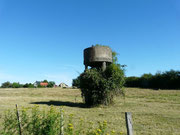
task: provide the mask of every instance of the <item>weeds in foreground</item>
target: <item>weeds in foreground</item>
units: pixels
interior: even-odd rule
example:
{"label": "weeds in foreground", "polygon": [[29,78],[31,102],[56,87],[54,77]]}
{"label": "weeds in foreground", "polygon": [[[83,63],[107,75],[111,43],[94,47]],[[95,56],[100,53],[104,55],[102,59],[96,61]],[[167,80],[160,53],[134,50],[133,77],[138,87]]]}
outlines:
{"label": "weeds in foreground", "polygon": [[16,112],[18,110],[10,111],[6,111],[4,117],[3,128],[4,126],[3,131],[0,132],[0,134],[5,135],[19,135],[19,130],[21,130],[22,134],[23,135],[122,135],[125,133],[121,132],[115,132],[113,129],[109,134],[107,130],[108,126],[108,125],[107,121],[100,122],[96,123],[91,122],[87,122],[88,127],[84,127],[84,126],[86,122],[81,118],[77,124],[73,124],[73,119],[74,115],[70,114],[68,118],[62,117],[64,116],[64,112],[61,106],[60,110],[58,110],[51,106],[49,110],[46,111],[44,108],[41,112],[38,105],[37,105],[31,108],[26,108],[22,107],[20,111],[20,120],[21,128],[19,128]]}

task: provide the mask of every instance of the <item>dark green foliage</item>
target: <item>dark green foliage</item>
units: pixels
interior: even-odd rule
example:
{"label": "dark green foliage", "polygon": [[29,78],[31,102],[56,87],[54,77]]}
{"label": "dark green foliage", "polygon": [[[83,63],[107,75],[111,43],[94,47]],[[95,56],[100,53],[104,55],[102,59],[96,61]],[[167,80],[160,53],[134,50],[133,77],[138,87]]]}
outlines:
{"label": "dark green foliage", "polygon": [[127,77],[126,80],[126,86],[129,87],[137,87],[146,88],[163,89],[180,89],[180,71],[179,71],[169,70],[171,71],[162,72],[164,73],[159,72],[154,75],[150,74],[145,74],[140,77]]}
{"label": "dark green foliage", "polygon": [[26,84],[25,83],[23,87],[25,88],[28,88],[29,86],[29,84],[27,83]]}
{"label": "dark green foliage", "polygon": [[121,68],[119,64],[110,64],[112,65],[108,66],[104,73],[104,75],[107,81],[108,81],[108,83],[109,87],[110,85],[109,90],[113,89],[111,90],[116,90],[117,93],[119,89],[120,91],[120,88],[122,88],[125,82],[124,74],[124,70]]}
{"label": "dark green foliage", "polygon": [[139,87],[140,85],[140,78],[138,77],[133,76],[129,77],[126,77],[125,79],[126,81],[125,86],[128,87]]}
{"label": "dark green foliage", "polygon": [[101,101],[104,96],[105,95],[101,96],[101,95],[106,93],[103,93],[103,89],[102,86],[101,86],[104,81],[104,77],[103,79],[102,74],[97,71],[97,69],[92,69],[88,70],[80,75],[80,86],[82,94],[82,96],[86,105],[91,106],[97,104],[101,104]]}
{"label": "dark green foliage", "polygon": [[23,86],[23,85],[17,82],[15,82],[11,83],[7,81],[7,82],[2,83],[1,88],[22,88]]}
{"label": "dark green foliage", "polygon": [[122,88],[124,84],[124,72],[119,66],[115,64],[111,64],[111,65],[107,67],[107,68],[104,73],[102,71],[95,68],[87,70],[83,73],[80,76],[80,86],[82,94],[82,96],[86,105],[91,106],[102,104],[107,105],[108,105],[114,102],[113,101],[114,96],[122,92]]}
{"label": "dark green foliage", "polygon": [[12,84],[12,88],[22,88],[24,86],[22,84],[15,82]]}
{"label": "dark green foliage", "polygon": [[80,77],[79,76],[75,79],[73,79],[72,86],[75,87],[80,88]]}
{"label": "dark green foliage", "polygon": [[12,88],[12,84],[8,81],[3,83],[2,83],[1,87],[4,88]]}
{"label": "dark green foliage", "polygon": [[41,82],[45,83],[49,83],[48,82],[47,80],[45,80]]}
{"label": "dark green foliage", "polygon": [[27,83],[22,86],[25,88],[35,88],[33,84],[31,83]]}
{"label": "dark green foliage", "polygon": [[50,83],[49,81],[47,87],[51,88],[54,87],[55,83],[54,81],[50,81]]}

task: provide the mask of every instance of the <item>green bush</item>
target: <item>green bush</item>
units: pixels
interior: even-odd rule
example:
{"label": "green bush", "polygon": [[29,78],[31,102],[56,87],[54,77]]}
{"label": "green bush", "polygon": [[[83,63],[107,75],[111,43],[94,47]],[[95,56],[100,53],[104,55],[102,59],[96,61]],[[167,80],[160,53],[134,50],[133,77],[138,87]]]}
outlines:
{"label": "green bush", "polygon": [[95,68],[86,70],[85,72],[80,75],[80,86],[82,94],[83,99],[86,105],[89,106],[93,106],[101,104],[108,105],[112,103],[113,103],[114,96],[119,94],[123,92],[122,89],[125,82],[124,76],[124,72],[119,65],[115,64],[112,64],[108,66],[104,72]]}
{"label": "green bush", "polygon": [[75,87],[80,88],[80,77],[76,77],[78,78],[72,80],[72,86]]}
{"label": "green bush", "polygon": [[[60,120],[60,113],[58,112],[52,107],[50,109],[47,113],[44,109],[44,111],[40,111],[38,106],[36,106],[31,109],[32,110],[28,110],[28,108],[23,108],[21,111],[20,115],[22,131],[22,134],[27,134],[27,135],[31,134],[36,135],[53,135],[58,134],[59,130],[60,132],[60,127],[58,124]],[[7,111],[4,118],[4,124],[3,122],[4,127],[2,133],[0,134],[7,135],[14,135],[19,134],[18,122],[17,121],[16,110],[13,111],[15,112]],[[31,111],[31,115],[28,114],[28,111]]]}

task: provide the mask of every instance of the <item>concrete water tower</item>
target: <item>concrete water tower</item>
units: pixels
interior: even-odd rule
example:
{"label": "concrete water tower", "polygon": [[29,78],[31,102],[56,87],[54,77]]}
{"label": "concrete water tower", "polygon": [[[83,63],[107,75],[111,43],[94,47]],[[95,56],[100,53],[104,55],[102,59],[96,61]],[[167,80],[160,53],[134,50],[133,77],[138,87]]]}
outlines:
{"label": "concrete water tower", "polygon": [[84,49],[84,60],[85,70],[88,69],[88,65],[89,66],[93,68],[102,68],[103,72],[106,68],[106,66],[112,63],[112,51],[109,47],[103,46],[94,46]]}

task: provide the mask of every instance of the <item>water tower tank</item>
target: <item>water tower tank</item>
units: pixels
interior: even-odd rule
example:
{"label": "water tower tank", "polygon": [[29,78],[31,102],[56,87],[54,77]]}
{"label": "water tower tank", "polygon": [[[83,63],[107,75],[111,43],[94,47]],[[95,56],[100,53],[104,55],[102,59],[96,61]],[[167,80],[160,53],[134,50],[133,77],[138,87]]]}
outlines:
{"label": "water tower tank", "polygon": [[112,51],[109,47],[103,46],[94,46],[84,49],[84,61],[85,69],[89,68],[88,67],[88,66],[92,67],[101,68],[101,66],[104,71],[106,69],[106,65],[112,63]]}

